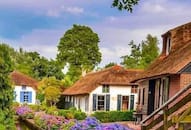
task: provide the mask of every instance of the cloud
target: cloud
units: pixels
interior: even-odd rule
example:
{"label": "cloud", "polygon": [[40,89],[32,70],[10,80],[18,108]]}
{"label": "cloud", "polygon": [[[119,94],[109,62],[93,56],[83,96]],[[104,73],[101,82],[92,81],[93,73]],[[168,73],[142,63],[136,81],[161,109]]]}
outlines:
{"label": "cloud", "polygon": [[66,12],[73,14],[80,14],[84,13],[84,9],[79,7],[68,7],[62,6],[63,11]]}
{"label": "cloud", "polygon": [[73,7],[60,6],[62,7],[55,9],[49,9],[47,12],[47,16],[56,17],[58,17],[62,15],[62,13],[67,13],[75,15],[83,14],[84,13],[84,9],[80,7],[75,6]]}

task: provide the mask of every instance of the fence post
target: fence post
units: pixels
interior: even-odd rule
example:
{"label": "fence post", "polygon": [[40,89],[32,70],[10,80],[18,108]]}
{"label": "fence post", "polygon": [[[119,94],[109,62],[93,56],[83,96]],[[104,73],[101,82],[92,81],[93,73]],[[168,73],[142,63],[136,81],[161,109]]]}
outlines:
{"label": "fence post", "polygon": [[164,130],[168,130],[168,106],[167,106],[163,109],[164,119],[163,120]]}

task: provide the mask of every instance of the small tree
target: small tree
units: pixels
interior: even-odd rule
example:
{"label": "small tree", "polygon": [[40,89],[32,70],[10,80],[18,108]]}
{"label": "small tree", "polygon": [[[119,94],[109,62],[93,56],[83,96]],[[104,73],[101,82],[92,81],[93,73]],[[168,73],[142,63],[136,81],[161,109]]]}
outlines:
{"label": "small tree", "polygon": [[39,82],[38,87],[38,91],[39,89],[37,96],[41,102],[44,101],[48,104],[52,105],[51,106],[56,104],[56,103],[59,99],[61,92],[64,87],[63,86],[63,82],[59,80],[58,80],[54,77],[46,77],[44,78]]}
{"label": "small tree", "polygon": [[61,92],[59,88],[51,86],[49,86],[46,88],[45,88],[44,92],[45,90],[45,96],[47,104],[48,102],[51,106],[55,106],[56,104],[59,100]]}

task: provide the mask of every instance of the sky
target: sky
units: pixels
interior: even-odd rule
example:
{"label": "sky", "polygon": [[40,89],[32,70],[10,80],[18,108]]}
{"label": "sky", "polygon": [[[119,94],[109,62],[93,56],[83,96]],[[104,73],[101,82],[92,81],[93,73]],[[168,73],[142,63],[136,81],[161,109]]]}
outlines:
{"label": "sky", "polygon": [[133,13],[129,13],[126,11],[119,11],[115,8],[111,8],[112,0],[0,0],[0,42],[8,44],[16,49],[21,48],[28,51],[36,51],[45,57],[54,59],[57,54],[57,48],[60,39],[68,29],[72,28],[73,24],[77,24],[89,26],[94,32],[98,34],[100,41],[98,44],[102,55],[102,61],[99,66],[103,66],[111,62],[121,63],[121,58],[119,57],[129,54],[130,50],[128,44],[133,39],[137,44],[146,38],[147,34],[151,34],[158,37],[159,41],[159,46],[161,49],[161,35],[171,29],[175,27],[186,23],[191,22],[191,0],[140,0],[139,4],[134,7]]}

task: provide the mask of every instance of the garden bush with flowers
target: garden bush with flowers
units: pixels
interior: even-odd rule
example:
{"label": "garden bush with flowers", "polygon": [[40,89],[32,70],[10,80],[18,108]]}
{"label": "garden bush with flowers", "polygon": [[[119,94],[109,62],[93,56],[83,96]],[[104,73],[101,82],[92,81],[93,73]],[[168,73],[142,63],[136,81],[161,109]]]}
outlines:
{"label": "garden bush with flowers", "polygon": [[130,129],[126,127],[119,124],[112,124],[104,125],[94,117],[88,117],[81,121],[79,121],[75,119],[67,119],[63,116],[59,116],[47,114],[45,112],[41,112],[35,113],[27,106],[21,106],[16,109],[16,114],[23,118],[24,119],[29,119],[33,118],[34,122],[35,125],[40,128],[44,130],[130,130]]}
{"label": "garden bush with flowers", "polygon": [[16,110],[16,114],[22,118],[25,119],[32,119],[34,116],[34,111],[27,106],[19,106],[21,107],[17,107]]}

